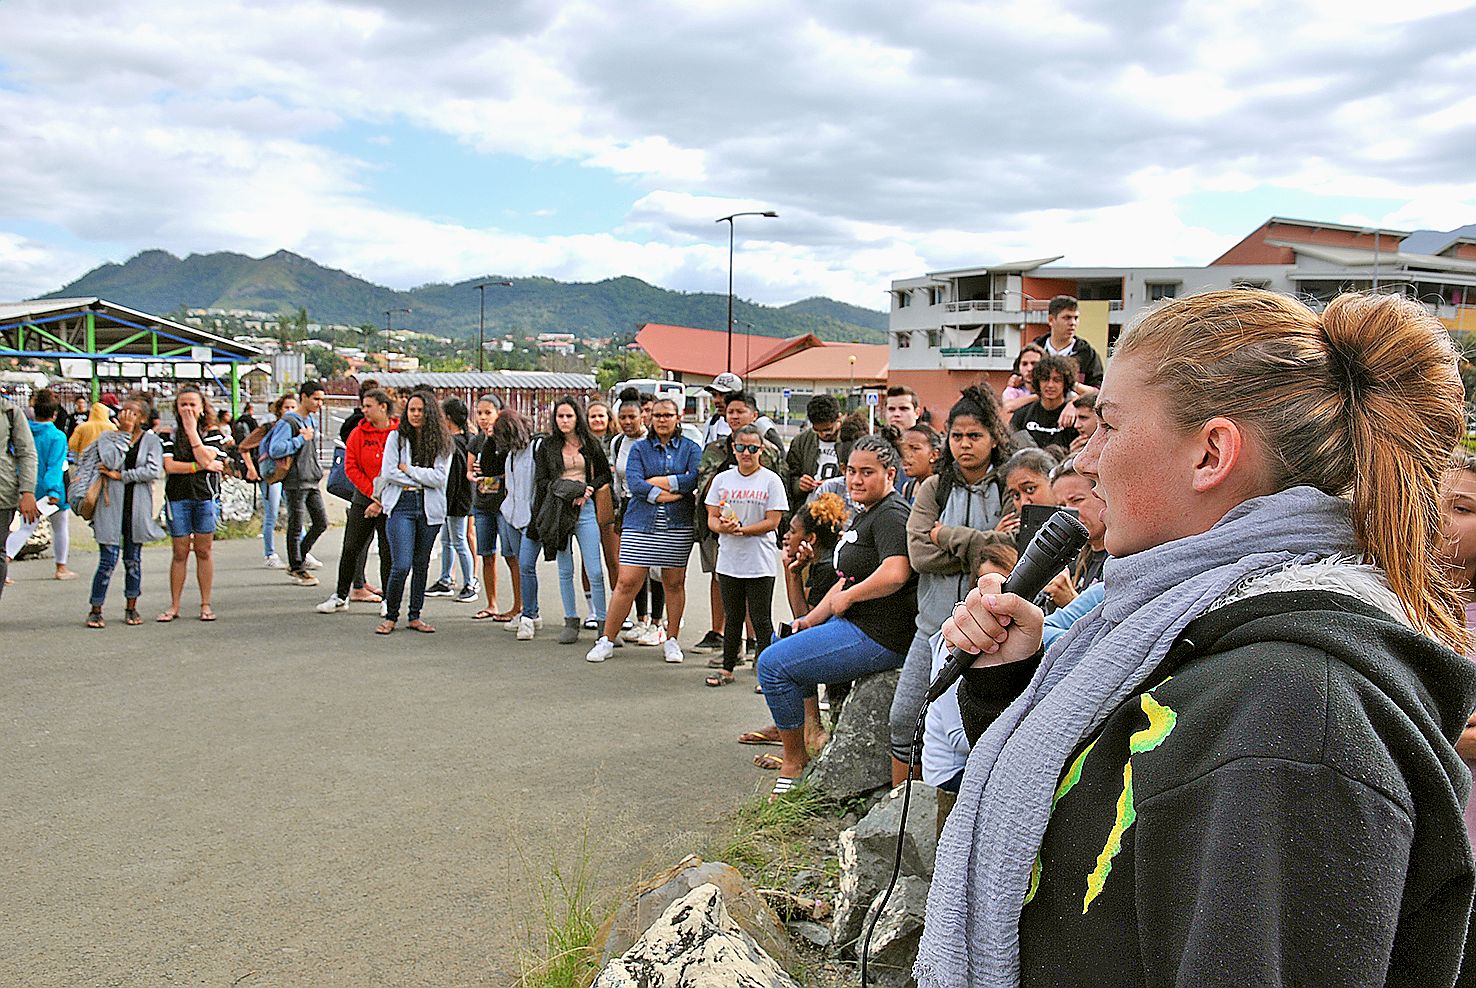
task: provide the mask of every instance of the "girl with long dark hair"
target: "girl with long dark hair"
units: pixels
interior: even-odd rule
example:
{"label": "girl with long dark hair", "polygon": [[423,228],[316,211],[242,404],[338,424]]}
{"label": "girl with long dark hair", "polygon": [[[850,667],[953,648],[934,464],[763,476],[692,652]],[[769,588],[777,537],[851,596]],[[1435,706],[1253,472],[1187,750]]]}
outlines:
{"label": "girl with long dark hair", "polygon": [[[589,427],[582,407],[573,397],[565,396],[556,401],[553,408],[553,432],[540,446],[535,456],[535,496],[532,511],[546,554],[552,546],[557,552],[560,589],[564,612],[564,628],[558,640],[560,644],[574,644],[578,639],[580,630],[571,541],[577,540],[592,593],[592,616],[601,627],[606,617],[606,600],[599,524],[596,517],[595,494],[599,489],[611,485],[611,475],[603,445]],[[583,485],[583,493],[570,499],[578,517],[570,532],[554,533],[541,531],[545,519],[542,510],[554,483],[561,480]]]}
{"label": "girl with long dark hair", "polygon": [[377,634],[388,635],[396,629],[408,577],[410,581],[407,628],[427,634],[436,630],[421,618],[430,557],[440,526],[446,519],[446,484],[454,447],[433,390],[416,388],[407,399],[398,427],[386,438],[379,481],[379,499],[389,517],[386,527],[391,546],[392,565],[386,590],[385,617],[375,630]]}
{"label": "girl with long dark hair", "polygon": [[86,627],[104,628],[103,610],[111,578],[121,557],[125,578],[125,623],[132,627],[143,623],[137,604],[142,591],[141,547],[144,543],[165,537],[154,516],[153,483],[163,475],[163,447],[157,435],[144,428],[148,405],[141,397],[129,397],[119,404],[117,430],[102,433],[83,456],[96,456],[106,496],[99,496],[91,522],[99,550],[98,566],[93,578]]}

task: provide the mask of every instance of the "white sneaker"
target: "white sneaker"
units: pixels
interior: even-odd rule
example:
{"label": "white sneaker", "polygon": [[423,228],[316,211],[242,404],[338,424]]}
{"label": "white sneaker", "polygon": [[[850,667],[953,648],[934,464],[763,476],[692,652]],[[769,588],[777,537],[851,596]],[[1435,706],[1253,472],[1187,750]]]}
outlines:
{"label": "white sneaker", "polygon": [[603,662],[613,654],[615,646],[607,637],[601,636],[585,657],[587,662],[598,663]]}
{"label": "white sneaker", "polygon": [[666,631],[658,624],[648,624],[640,637],[634,643],[641,646],[654,646],[661,645],[667,640]]}
{"label": "white sneaker", "polygon": [[282,561],[278,554],[274,553],[265,556],[263,564],[265,568],[274,569],[286,569],[286,563]]}
{"label": "white sneaker", "polygon": [[677,664],[684,662],[684,656],[678,642],[674,639],[667,639],[663,645],[664,659],[667,663]]}
{"label": "white sneaker", "polygon": [[[506,630],[510,632],[515,632],[519,631],[523,619],[520,615],[502,626]],[[542,617],[538,616],[527,620],[531,620],[534,631],[541,631],[544,625]]]}
{"label": "white sneaker", "polygon": [[637,642],[649,627],[648,623],[644,621],[638,621],[631,627],[623,632],[621,636],[625,642]]}
{"label": "white sneaker", "polygon": [[510,622],[508,626],[516,628],[516,639],[520,641],[526,641],[534,639],[536,628],[536,619],[523,616],[516,622]]}
{"label": "white sneaker", "polygon": [[380,606],[380,617],[383,619],[387,619],[387,602],[381,601]]}
{"label": "white sneaker", "polygon": [[316,606],[316,612],[327,614],[347,610],[349,605],[348,601],[334,594],[323,602]]}
{"label": "white sneaker", "polygon": [[303,564],[303,568],[307,570],[316,570],[323,568],[323,563],[309,553],[304,556]]}

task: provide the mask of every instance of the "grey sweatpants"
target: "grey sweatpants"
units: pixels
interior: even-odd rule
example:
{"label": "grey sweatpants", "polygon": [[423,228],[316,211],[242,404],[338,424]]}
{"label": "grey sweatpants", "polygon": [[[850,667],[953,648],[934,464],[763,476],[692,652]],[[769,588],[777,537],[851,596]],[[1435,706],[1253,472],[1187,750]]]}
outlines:
{"label": "grey sweatpants", "polygon": [[[930,682],[931,659],[930,637],[919,631],[915,635],[903,664],[890,711],[890,743],[893,756],[904,763],[908,760],[919,714]],[[921,764],[920,745],[917,764]]]}

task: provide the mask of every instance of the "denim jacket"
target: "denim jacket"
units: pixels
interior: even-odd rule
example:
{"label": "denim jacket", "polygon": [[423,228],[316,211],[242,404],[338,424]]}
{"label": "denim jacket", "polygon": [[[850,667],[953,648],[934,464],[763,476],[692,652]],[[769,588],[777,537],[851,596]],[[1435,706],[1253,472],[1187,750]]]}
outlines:
{"label": "denim jacket", "polygon": [[[694,525],[694,494],[697,484],[698,471],[702,450],[698,444],[677,433],[668,444],[661,444],[652,432],[632,446],[626,468],[626,480],[632,495],[622,522],[624,528],[647,533],[668,528],[689,529]],[[674,492],[686,495],[682,500],[668,503],[656,503],[662,489],[649,483],[647,478],[671,476]]]}

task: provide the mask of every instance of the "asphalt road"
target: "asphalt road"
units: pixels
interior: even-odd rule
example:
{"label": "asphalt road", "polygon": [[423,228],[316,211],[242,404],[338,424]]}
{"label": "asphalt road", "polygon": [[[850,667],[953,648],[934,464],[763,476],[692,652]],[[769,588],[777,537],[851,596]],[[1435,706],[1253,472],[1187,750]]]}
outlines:
{"label": "asphalt road", "polygon": [[[184,619],[166,626],[151,620],[167,601],[167,549],[144,551],[144,627],[123,626],[119,567],[103,631],[82,628],[94,552],[74,551],[75,583],[50,581],[51,560],[13,564],[17,584],[0,599],[0,744],[6,757],[0,790],[0,985],[505,985],[517,977],[519,948],[544,927],[539,888],[554,864],[574,874],[586,839],[595,885],[607,892],[676,861],[700,844],[727,811],[766,782],[735,735],[769,721],[748,670],[735,688],[705,689],[703,656],[669,667],[656,649],[627,646],[601,667],[583,662],[591,632],[575,647],[553,643],[559,608],[554,567],[546,563],[541,605],[551,624],[533,643],[518,643],[497,624],[469,620],[476,607],[437,598],[426,608],[439,633],[373,636],[377,607],[324,616],[311,610],[329,591],[288,585],[282,572],[260,568],[259,542],[217,543],[216,624],[193,621],[194,589],[186,589]],[[692,569],[693,612],[687,643],[706,629],[707,579]],[[332,572],[342,529],[332,529],[316,551]]]}

